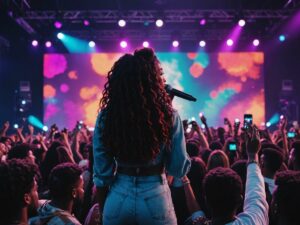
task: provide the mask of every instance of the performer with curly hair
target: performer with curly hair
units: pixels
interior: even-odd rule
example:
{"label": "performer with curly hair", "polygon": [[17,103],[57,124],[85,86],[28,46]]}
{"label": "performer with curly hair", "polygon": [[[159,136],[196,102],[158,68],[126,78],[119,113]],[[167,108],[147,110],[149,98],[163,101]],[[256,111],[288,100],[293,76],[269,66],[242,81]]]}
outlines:
{"label": "performer with curly hair", "polygon": [[166,224],[177,224],[169,188],[167,182],[165,172],[174,177],[182,177],[187,173],[190,167],[190,161],[187,155],[181,119],[178,114],[172,107],[171,100],[164,88],[164,81],[160,64],[152,49],[146,48],[135,51],[133,55],[125,54],[114,64],[108,75],[108,79],[103,92],[103,97],[100,102],[100,112],[97,119],[94,136],[94,181],[97,188],[98,205],[100,214],[100,224],[103,217],[103,224],[141,224],[145,225]]}

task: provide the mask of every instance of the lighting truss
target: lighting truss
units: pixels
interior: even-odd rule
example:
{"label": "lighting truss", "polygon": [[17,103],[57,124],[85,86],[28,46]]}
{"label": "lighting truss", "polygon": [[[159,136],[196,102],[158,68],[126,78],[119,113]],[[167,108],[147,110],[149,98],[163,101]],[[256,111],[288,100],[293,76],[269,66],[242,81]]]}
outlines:
{"label": "lighting truss", "polygon": [[[177,10],[166,10],[162,13],[155,10],[130,10],[125,12],[116,10],[97,10],[83,11],[79,10],[59,11],[60,18],[67,20],[77,20],[90,19],[97,23],[116,23],[120,17],[132,23],[143,23],[146,21],[153,22],[160,16],[165,22],[174,23],[188,23],[205,18],[209,20],[230,21],[236,18],[237,14],[237,10],[215,10],[217,9],[209,10],[198,10],[186,9],[184,10],[181,9]],[[262,19],[284,19],[292,15],[295,10],[293,9],[289,9],[271,10],[266,9],[262,10],[243,10],[242,12],[245,19],[253,20]],[[38,11],[28,10],[23,13],[22,18],[26,20],[54,20],[58,17],[58,12],[49,10],[43,11]]]}

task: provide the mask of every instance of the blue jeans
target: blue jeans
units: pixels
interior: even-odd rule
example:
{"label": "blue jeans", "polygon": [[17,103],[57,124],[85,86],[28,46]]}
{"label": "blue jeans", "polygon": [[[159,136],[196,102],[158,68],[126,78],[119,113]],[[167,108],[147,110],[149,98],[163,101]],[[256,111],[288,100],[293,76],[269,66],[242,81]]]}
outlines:
{"label": "blue jeans", "polygon": [[165,175],[146,176],[142,177],[136,177],[118,174],[109,192],[104,206],[103,217],[103,225],[133,225],[137,224],[142,225],[176,225],[177,223],[170,192]]}

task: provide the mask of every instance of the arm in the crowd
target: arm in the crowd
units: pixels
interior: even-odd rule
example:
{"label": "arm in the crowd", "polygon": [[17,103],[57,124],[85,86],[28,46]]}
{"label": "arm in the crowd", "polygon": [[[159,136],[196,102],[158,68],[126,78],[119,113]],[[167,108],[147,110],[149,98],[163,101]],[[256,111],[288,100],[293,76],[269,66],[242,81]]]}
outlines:
{"label": "arm in the crowd", "polygon": [[193,129],[197,134],[198,138],[200,142],[201,147],[205,148],[209,148],[209,145],[207,140],[205,136],[201,130],[196,122],[194,122],[193,125]]}
{"label": "arm in the crowd", "polygon": [[9,128],[9,123],[7,120],[3,125],[3,126],[0,131],[0,137],[2,137],[6,136],[6,133]]}
{"label": "arm in the crowd", "polygon": [[102,217],[104,206],[105,201],[109,190],[109,187],[107,186],[103,186],[105,187],[97,187],[96,190],[96,196],[97,202],[99,206],[99,216],[100,224],[102,224]]}
{"label": "arm in the crowd", "polygon": [[43,151],[41,155],[41,161],[43,161],[45,159],[46,153],[48,150],[48,149],[44,141],[44,139],[42,135],[41,134],[37,134],[36,138],[41,145],[41,147]]}
{"label": "arm in the crowd", "polygon": [[261,173],[260,167],[258,165],[258,152],[261,146],[259,139],[258,129],[254,126],[251,131],[247,135],[248,139],[250,136],[250,140],[247,140],[247,152],[248,158],[247,175],[245,195],[244,206],[244,211],[237,216],[235,223],[238,224],[247,224],[264,225],[268,225],[269,221],[268,214],[268,204],[266,200],[265,186],[263,177]]}
{"label": "arm in the crowd", "polygon": [[[264,225],[268,225],[269,218],[268,217],[268,204],[266,200],[265,187],[264,180],[261,173],[259,166],[255,163],[250,163],[247,168],[247,176],[245,196],[244,205],[244,211],[237,216],[237,221],[242,221],[244,222],[249,221],[249,224]],[[258,160],[258,156],[256,156],[256,160]]]}
{"label": "arm in the crowd", "polygon": [[233,136],[233,130],[232,125],[229,119],[227,117],[226,120],[227,118],[228,128],[228,136]]}
{"label": "arm in the crowd", "polygon": [[285,160],[288,159],[289,153],[288,147],[288,143],[286,131],[287,120],[288,119],[284,118],[283,119],[280,123],[280,130],[283,142],[283,147]]}
{"label": "arm in the crowd", "polygon": [[199,205],[196,199],[192,188],[190,184],[190,182],[187,176],[184,176],[182,179],[183,186],[185,194],[186,201],[187,207],[189,211],[190,214],[194,214],[193,213],[201,210]]}
{"label": "arm in the crowd", "polygon": [[65,146],[67,148],[67,152],[72,161],[75,163],[74,157],[72,151],[68,138],[68,134],[65,132],[61,132],[62,138],[62,142]]}
{"label": "arm in the crowd", "polygon": [[169,175],[180,178],[187,174],[190,168],[191,163],[186,151],[186,146],[183,129],[182,123],[180,118],[177,112],[174,112],[174,117],[172,134],[171,145],[171,150],[167,153],[166,168],[167,171]]}
{"label": "arm in the crowd", "polygon": [[32,125],[28,125],[29,135],[25,138],[27,139],[27,143],[31,144],[33,142],[34,138],[34,127]]}
{"label": "arm in the crowd", "polygon": [[75,132],[73,138],[72,145],[71,147],[75,162],[79,163],[83,158],[79,150],[80,146],[79,139],[80,132],[77,130],[73,131]]}
{"label": "arm in the crowd", "polygon": [[26,143],[26,139],[24,137],[22,133],[23,129],[24,128],[17,128],[16,131],[18,136],[22,143]]}
{"label": "arm in the crowd", "polygon": [[205,127],[206,132],[207,136],[207,139],[209,143],[212,141],[212,135],[207,123],[206,117],[203,115],[201,117],[200,115],[200,120],[201,120]]}

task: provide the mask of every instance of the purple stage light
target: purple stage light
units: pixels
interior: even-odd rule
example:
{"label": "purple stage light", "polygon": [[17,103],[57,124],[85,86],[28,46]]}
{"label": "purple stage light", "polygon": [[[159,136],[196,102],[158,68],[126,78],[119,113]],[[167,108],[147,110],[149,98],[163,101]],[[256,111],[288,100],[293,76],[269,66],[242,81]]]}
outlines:
{"label": "purple stage light", "polygon": [[240,19],[238,23],[240,27],[244,27],[246,23],[247,22],[243,19]]}
{"label": "purple stage light", "polygon": [[84,20],[83,22],[84,26],[89,26],[90,24],[91,23],[87,20]]}
{"label": "purple stage light", "polygon": [[148,48],[149,46],[149,42],[148,41],[144,41],[143,43],[143,47]]}
{"label": "purple stage light", "polygon": [[261,42],[257,39],[255,39],[254,41],[253,39],[253,44],[254,46],[258,46],[260,43]]}
{"label": "purple stage light", "polygon": [[52,44],[50,41],[47,41],[45,44],[46,47],[49,48],[53,45]]}
{"label": "purple stage light", "polygon": [[232,46],[234,43],[232,39],[228,39],[226,43],[227,43],[227,46]]}
{"label": "purple stage light", "polygon": [[38,45],[38,41],[37,40],[33,40],[32,42],[32,46],[37,47]]}
{"label": "purple stage light", "polygon": [[127,46],[127,42],[125,41],[121,41],[120,44],[121,49],[122,48],[126,48]]}
{"label": "purple stage light", "polygon": [[54,26],[56,26],[54,27],[58,29],[62,28],[62,23],[59,21],[55,21]]}
{"label": "purple stage light", "polygon": [[118,25],[121,27],[125,27],[126,25],[126,21],[122,19],[118,21]]}
{"label": "purple stage light", "polygon": [[202,47],[202,48],[206,46],[206,42],[203,40],[202,39],[199,43],[199,46]]}
{"label": "purple stage light", "polygon": [[175,48],[179,46],[179,42],[176,40],[175,39],[172,43],[173,47],[175,47]]}
{"label": "purple stage light", "polygon": [[206,20],[205,19],[201,19],[200,21],[200,25],[204,26],[206,24]]}
{"label": "purple stage light", "polygon": [[157,20],[156,21],[156,26],[158,27],[162,27],[164,23],[163,20],[159,19]]}

